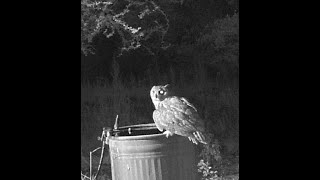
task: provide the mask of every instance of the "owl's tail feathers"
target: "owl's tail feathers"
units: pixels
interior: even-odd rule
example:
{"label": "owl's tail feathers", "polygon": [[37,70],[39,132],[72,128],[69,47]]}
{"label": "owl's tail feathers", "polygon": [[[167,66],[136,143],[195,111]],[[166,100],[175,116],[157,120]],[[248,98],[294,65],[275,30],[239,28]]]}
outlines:
{"label": "owl's tail feathers", "polygon": [[206,139],[205,141],[205,137],[202,132],[197,131],[193,133],[194,137],[189,137],[189,141],[190,139],[193,143],[198,144],[197,141],[203,144],[207,144]]}

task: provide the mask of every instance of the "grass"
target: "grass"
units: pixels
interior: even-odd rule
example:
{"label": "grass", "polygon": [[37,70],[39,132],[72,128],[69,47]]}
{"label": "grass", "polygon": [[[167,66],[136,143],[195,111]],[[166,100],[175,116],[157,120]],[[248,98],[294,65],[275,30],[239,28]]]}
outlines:
{"label": "grass", "polygon": [[[101,146],[101,141],[96,140],[101,133],[103,127],[113,127],[114,122],[116,115],[119,115],[119,126],[146,123],[152,123],[152,113],[154,109],[153,105],[149,96],[149,92],[153,84],[143,85],[135,86],[127,85],[118,81],[111,83],[91,83],[85,82],[81,83],[81,137],[82,169],[84,173],[88,170],[88,164],[84,162],[89,160],[89,151]],[[188,98],[198,109],[200,115],[204,120],[208,131],[213,134],[215,139],[219,140],[222,157],[231,157],[238,153],[239,123],[239,93],[237,83],[232,83],[222,80],[216,80],[215,82],[205,83],[198,81],[191,84],[184,84],[178,81],[176,84],[178,94]],[[97,179],[111,179],[110,170],[110,161],[105,161],[102,166],[101,174]],[[227,165],[220,163],[220,166],[216,168],[220,171],[226,170]],[[209,162],[212,167],[214,162]],[[224,161],[229,158],[223,158]],[[99,151],[96,158],[99,156]]]}

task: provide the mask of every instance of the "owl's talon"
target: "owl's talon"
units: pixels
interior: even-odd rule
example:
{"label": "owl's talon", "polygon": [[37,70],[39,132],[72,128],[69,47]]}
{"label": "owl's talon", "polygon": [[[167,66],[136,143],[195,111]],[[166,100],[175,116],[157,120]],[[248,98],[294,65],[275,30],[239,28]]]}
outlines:
{"label": "owl's talon", "polygon": [[165,134],[167,138],[168,138],[168,137],[173,135],[173,133],[171,133],[171,132],[166,130],[166,131],[162,133]]}

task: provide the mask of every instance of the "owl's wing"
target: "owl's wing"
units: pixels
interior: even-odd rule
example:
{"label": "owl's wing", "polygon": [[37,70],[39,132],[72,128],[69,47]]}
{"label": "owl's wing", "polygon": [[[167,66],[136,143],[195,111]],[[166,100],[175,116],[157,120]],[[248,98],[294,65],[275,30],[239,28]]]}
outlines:
{"label": "owl's wing", "polygon": [[189,102],[186,98],[182,97],[179,99],[185,104],[193,109],[193,110],[197,112],[197,110],[194,105]]}
{"label": "owl's wing", "polygon": [[181,100],[185,105],[186,103],[187,107],[185,111],[186,114],[189,115],[189,116],[191,120],[192,118],[191,123],[195,123],[194,124],[197,128],[197,130],[204,131],[204,126],[203,122],[198,113],[197,110],[194,105],[191,104],[187,99],[183,98],[181,98]]}
{"label": "owl's wing", "polygon": [[184,98],[173,97],[163,102],[163,106],[167,109],[167,111],[174,115],[173,121],[173,125],[169,125],[174,128],[174,133],[177,134],[184,136],[187,136],[193,143],[198,144],[198,142],[200,142],[204,144],[207,144],[205,136],[204,128],[204,124],[202,120],[198,114],[196,108],[189,102]]}
{"label": "owl's wing", "polygon": [[202,119],[200,117],[197,112],[197,109],[189,102],[184,98],[172,97],[163,102],[164,106],[167,109],[174,115],[173,122],[175,125],[175,130],[185,134],[186,133],[188,134],[197,131],[204,131]]}

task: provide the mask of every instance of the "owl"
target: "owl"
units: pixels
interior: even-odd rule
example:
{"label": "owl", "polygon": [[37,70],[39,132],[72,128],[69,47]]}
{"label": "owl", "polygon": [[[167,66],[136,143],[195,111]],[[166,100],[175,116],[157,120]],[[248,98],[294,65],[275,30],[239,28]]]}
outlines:
{"label": "owl", "polygon": [[150,92],[151,99],[155,107],[153,114],[153,119],[157,127],[162,133],[164,129],[166,131],[162,134],[165,134],[167,138],[175,134],[187,137],[191,141],[196,144],[200,143],[207,144],[205,140],[204,131],[204,125],[202,120],[198,114],[197,110],[186,98],[175,96],[169,91],[168,84],[164,86],[153,86]]}

